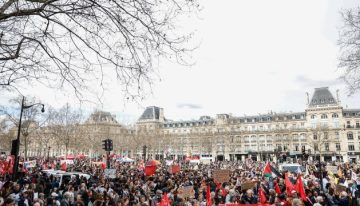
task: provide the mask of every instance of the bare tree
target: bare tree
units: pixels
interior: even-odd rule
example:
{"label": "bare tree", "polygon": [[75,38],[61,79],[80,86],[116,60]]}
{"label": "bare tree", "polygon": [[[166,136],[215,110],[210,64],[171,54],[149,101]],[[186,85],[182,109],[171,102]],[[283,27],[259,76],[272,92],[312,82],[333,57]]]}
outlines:
{"label": "bare tree", "polygon": [[167,1],[153,0],[145,0],[141,1],[133,0],[124,1],[112,0],[4,0],[0,5],[0,85],[7,89],[17,88],[24,83],[37,83],[44,84],[53,88],[71,88],[79,98],[83,98],[84,91],[90,91],[99,87],[104,88],[110,82],[109,77],[115,76],[123,91],[130,98],[138,97],[145,86],[150,86],[154,77],[154,70],[160,57],[171,58],[180,63],[188,63],[188,55],[193,48],[189,43],[193,34],[189,32],[182,32],[178,30],[178,22],[188,14],[198,10],[197,0],[171,0]]}
{"label": "bare tree", "polygon": [[1,140],[0,151],[10,151],[11,147],[11,144],[12,136],[9,132],[9,125],[8,121],[5,117],[1,119],[0,120],[0,138]]}
{"label": "bare tree", "polygon": [[65,152],[67,156],[70,147],[73,142],[74,142],[75,134],[78,134],[78,130],[80,129],[79,124],[80,124],[82,119],[82,115],[81,111],[75,110],[73,110],[69,104],[64,105],[61,109],[57,110],[48,111],[52,113],[49,117],[49,123],[48,127],[50,131],[51,134],[54,135],[58,144],[65,147]]}
{"label": "bare tree", "polygon": [[314,154],[318,153],[320,159],[325,151],[330,152],[330,144],[338,142],[338,140],[333,132],[334,130],[326,126],[322,126],[318,125],[318,126],[309,130],[307,141],[309,147],[313,149]]}
{"label": "bare tree", "polygon": [[[41,127],[44,122],[44,120],[45,116],[41,113],[39,108],[35,106],[23,110],[22,123],[20,132],[21,136],[20,137],[20,141],[24,148],[24,156],[26,160],[28,156],[28,152],[29,144],[30,144],[32,140],[30,134],[37,130],[40,126]],[[18,97],[10,100],[11,105],[15,105],[19,106],[14,108],[6,107],[1,107],[0,112],[6,115],[9,121],[11,121],[16,128],[20,127],[19,126],[19,120],[18,113],[20,113],[22,101],[22,97],[20,96]],[[26,105],[30,105],[38,101],[34,98],[26,98],[25,106]]]}
{"label": "bare tree", "polygon": [[339,46],[340,44],[341,51],[339,67],[343,69],[343,73],[341,77],[344,80],[348,87],[349,95],[353,94],[358,91],[359,91],[360,87],[360,6],[359,8],[346,10],[342,12],[343,25],[340,31]]}

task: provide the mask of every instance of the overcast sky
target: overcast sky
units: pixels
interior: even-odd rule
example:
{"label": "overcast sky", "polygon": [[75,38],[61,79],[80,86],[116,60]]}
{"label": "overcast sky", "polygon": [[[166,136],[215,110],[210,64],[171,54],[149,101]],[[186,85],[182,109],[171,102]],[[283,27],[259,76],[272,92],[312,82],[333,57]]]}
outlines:
{"label": "overcast sky", "polygon": [[[163,61],[159,70],[162,81],[155,84],[153,88],[153,94],[140,104],[128,103],[124,105],[116,90],[108,91],[103,100],[104,104],[97,107],[117,115],[118,120],[126,123],[135,121],[141,114],[146,106],[154,105],[164,108],[165,116],[169,119],[178,120],[197,119],[202,115],[208,115],[213,116],[219,113],[231,113],[236,116],[251,115],[272,111],[279,112],[293,111],[302,112],[306,107],[306,92],[313,93],[313,89],[317,87],[329,86],[335,96],[335,89],[339,89],[343,107],[360,108],[359,94],[352,97],[347,97],[344,85],[338,80],[337,59],[339,50],[336,44],[341,20],[339,12],[343,8],[356,7],[357,0],[345,0],[341,1],[329,0],[299,0],[295,1],[283,0],[227,0],[223,1],[207,0],[201,0],[203,8],[198,19],[187,22],[182,27],[196,30],[200,45],[199,49],[194,53],[195,65],[191,67],[184,67]],[[28,94],[38,97],[44,102],[58,107],[72,100],[71,96],[65,97],[58,94],[50,93],[42,89],[35,89]]]}

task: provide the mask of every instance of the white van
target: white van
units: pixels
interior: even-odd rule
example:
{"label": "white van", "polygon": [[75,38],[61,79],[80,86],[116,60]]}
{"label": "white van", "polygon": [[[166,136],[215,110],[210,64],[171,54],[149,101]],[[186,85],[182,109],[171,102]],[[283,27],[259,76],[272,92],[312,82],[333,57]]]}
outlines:
{"label": "white van", "polygon": [[299,164],[295,163],[291,163],[293,164],[285,164],[279,165],[279,168],[280,172],[285,171],[295,172],[295,173],[299,171],[300,168],[301,172],[305,172],[305,168]]}
{"label": "white van", "polygon": [[42,172],[49,176],[52,175],[59,180],[59,185],[61,185],[64,181],[64,183],[68,183],[74,177],[79,176],[81,179],[81,177],[85,177],[86,179],[90,179],[91,176],[88,174],[83,173],[79,172],[67,172],[60,170],[42,170]]}
{"label": "white van", "polygon": [[204,164],[209,164],[214,161],[214,160],[211,154],[210,155],[206,154],[202,154],[201,156],[200,154],[200,161]]}

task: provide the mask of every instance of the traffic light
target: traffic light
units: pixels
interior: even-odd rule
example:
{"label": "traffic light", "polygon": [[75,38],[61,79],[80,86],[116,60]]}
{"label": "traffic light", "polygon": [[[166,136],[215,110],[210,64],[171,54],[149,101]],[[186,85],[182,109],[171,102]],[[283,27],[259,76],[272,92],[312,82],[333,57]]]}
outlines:
{"label": "traffic light", "polygon": [[113,149],[113,141],[110,139],[108,139],[108,151],[112,151]]}
{"label": "traffic light", "polygon": [[113,141],[110,139],[105,139],[107,140],[102,140],[103,144],[102,145],[104,150],[107,151],[112,151],[113,149]]}
{"label": "traffic light", "polygon": [[103,144],[102,145],[104,150],[107,151],[108,151],[108,140],[106,139],[107,140],[102,140]]}

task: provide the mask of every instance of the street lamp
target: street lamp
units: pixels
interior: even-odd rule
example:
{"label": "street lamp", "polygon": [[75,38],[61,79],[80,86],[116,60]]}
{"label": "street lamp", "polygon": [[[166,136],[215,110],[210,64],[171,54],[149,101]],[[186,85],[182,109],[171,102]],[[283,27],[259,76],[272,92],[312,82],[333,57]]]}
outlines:
{"label": "street lamp", "polygon": [[21,106],[20,117],[19,121],[17,137],[16,142],[16,151],[14,163],[13,172],[13,180],[15,180],[17,175],[19,162],[19,158],[20,140],[21,126],[22,122],[22,118],[23,110],[26,109],[30,108],[36,105],[41,105],[42,107],[41,112],[45,112],[44,105],[45,104],[37,103],[29,105],[24,105],[25,98],[23,95]]}

